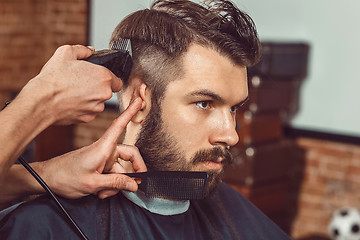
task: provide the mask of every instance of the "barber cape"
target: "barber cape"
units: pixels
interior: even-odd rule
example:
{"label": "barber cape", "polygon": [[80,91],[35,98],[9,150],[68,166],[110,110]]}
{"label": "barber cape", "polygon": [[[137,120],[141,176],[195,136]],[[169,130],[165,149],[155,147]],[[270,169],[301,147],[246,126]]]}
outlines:
{"label": "barber cape", "polygon": [[[150,199],[139,193],[122,192],[112,197],[101,200],[91,195],[77,200],[60,199],[62,203],[69,213],[89,239],[130,239],[134,240],[143,239],[152,239],[156,240],[163,239],[182,239],[186,240],[195,239],[262,239],[272,239],[276,240],[289,239],[277,226],[240,194],[222,182],[213,196],[201,200],[183,201],[173,201],[161,199]],[[32,239],[36,240],[47,239],[80,239],[80,236],[68,222],[53,200],[46,196],[22,204],[3,218],[0,222],[0,239]]]}

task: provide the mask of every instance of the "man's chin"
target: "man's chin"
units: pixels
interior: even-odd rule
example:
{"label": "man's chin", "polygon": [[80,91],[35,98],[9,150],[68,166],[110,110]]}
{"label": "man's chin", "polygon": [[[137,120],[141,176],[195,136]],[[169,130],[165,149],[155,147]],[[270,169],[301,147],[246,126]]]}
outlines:
{"label": "man's chin", "polygon": [[205,196],[208,197],[212,196],[216,190],[218,186],[221,182],[221,179],[223,171],[207,171],[209,175],[208,179],[208,183],[207,184]]}

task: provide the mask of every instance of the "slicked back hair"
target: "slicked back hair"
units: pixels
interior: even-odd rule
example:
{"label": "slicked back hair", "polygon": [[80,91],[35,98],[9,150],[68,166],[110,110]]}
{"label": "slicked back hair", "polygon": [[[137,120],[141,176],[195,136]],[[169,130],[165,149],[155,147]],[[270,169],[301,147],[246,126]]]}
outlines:
{"label": "slicked back hair", "polygon": [[[248,15],[237,8],[228,0],[219,0],[205,1],[202,5],[186,0],[156,0],[149,9],[141,10],[128,15],[115,29],[110,40],[110,45],[121,38],[130,38],[131,42],[134,63],[130,78],[135,77],[140,77],[152,92],[152,101],[159,105],[169,82],[180,78],[183,74],[182,56],[188,49],[192,42],[214,50],[232,60],[235,64],[247,67],[254,65],[260,59],[260,44],[254,23]],[[129,83],[124,82],[124,89]]]}

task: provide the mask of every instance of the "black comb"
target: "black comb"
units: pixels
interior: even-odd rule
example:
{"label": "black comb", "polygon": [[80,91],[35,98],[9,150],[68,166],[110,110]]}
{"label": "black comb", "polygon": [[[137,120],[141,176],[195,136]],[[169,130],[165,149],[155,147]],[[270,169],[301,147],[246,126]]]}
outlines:
{"label": "black comb", "polygon": [[123,81],[126,82],[129,78],[132,66],[133,65],[132,56],[131,44],[130,39],[120,39],[112,44],[110,49],[108,49],[97,51],[90,57],[85,60],[98,65],[101,65],[107,68]]}
{"label": "black comb", "polygon": [[139,189],[143,191],[147,197],[151,197],[173,199],[179,199],[183,200],[188,199],[204,199],[206,192],[206,188],[208,181],[208,173],[206,172],[173,171],[149,171],[151,172],[127,173],[122,173],[128,176],[135,178],[141,178],[141,184],[139,184]]}

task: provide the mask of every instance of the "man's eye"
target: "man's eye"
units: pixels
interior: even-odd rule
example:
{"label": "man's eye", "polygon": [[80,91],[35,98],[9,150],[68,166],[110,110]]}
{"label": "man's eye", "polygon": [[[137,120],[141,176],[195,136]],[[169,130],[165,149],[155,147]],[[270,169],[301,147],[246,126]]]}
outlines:
{"label": "man's eye", "polygon": [[203,110],[207,110],[210,109],[211,105],[210,106],[210,102],[206,101],[202,101],[194,103],[200,108]]}

